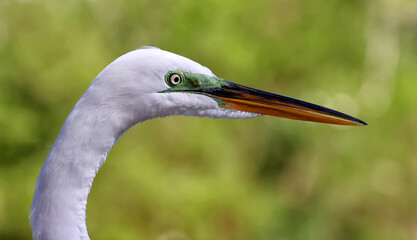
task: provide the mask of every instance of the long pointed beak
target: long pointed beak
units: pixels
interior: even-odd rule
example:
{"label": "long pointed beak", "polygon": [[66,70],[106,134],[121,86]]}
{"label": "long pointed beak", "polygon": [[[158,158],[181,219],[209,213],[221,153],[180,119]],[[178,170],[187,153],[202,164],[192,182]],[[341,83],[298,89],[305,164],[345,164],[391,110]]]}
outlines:
{"label": "long pointed beak", "polygon": [[216,97],[224,102],[223,107],[243,111],[291,119],[316,122],[342,125],[361,126],[368,125],[365,122],[343,113],[314,104],[288,97],[267,92],[255,89],[227,81],[224,82],[228,83],[220,87],[201,89],[200,91]]}

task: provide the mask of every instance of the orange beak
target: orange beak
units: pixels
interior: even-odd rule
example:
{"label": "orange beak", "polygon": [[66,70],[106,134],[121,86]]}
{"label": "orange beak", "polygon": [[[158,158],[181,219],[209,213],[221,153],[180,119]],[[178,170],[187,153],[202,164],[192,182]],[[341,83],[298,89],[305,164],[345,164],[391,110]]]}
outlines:
{"label": "orange beak", "polygon": [[291,119],[316,122],[342,125],[361,126],[368,125],[365,122],[343,113],[314,104],[292,98],[255,89],[227,81],[225,81],[227,84],[220,87],[208,88],[200,91],[213,96],[224,102],[221,106],[226,108],[255,113]]}

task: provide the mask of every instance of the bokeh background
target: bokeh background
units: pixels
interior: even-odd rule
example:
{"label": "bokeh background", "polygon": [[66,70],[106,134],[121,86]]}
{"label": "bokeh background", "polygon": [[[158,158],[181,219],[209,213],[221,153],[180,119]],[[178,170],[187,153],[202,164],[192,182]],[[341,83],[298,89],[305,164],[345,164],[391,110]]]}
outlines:
{"label": "bokeh background", "polygon": [[155,239],[159,240],[214,239],[220,240],[271,239],[417,239],[417,2],[413,0],[294,0],[222,1],[164,0],[160,1],[98,0],[46,1],[38,0],[0,0],[0,240],[30,239],[28,215],[37,175],[68,113],[97,74],[110,62],[124,53],[145,45],[151,45],[183,55],[211,68],[216,75],[231,81],[325,105],[358,117],[369,123],[368,127],[341,127],[266,117],[244,120],[218,120],[177,117],[153,120],[135,126],[123,136],[113,148],[94,182],[87,209],[87,223],[91,239]]}

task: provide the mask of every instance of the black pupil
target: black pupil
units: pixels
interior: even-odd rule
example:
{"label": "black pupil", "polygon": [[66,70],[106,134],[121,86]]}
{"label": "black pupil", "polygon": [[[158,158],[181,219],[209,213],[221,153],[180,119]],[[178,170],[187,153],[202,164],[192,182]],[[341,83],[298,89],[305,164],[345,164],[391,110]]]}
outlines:
{"label": "black pupil", "polygon": [[172,75],[172,83],[177,84],[180,82],[180,77],[178,75],[174,75],[173,77]]}

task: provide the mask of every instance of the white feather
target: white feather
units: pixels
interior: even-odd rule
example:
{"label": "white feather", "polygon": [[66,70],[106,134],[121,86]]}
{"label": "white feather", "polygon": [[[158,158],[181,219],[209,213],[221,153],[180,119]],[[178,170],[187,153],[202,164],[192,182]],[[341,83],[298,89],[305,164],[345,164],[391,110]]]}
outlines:
{"label": "white feather", "polygon": [[104,69],[93,82],[78,102],[66,120],[42,168],[37,181],[30,214],[31,224],[34,240],[64,240],[89,239],[85,222],[87,198],[94,178],[98,170],[105,160],[108,153],[121,134],[137,123],[153,118],[174,115],[194,116],[216,118],[243,118],[259,116],[255,114],[222,108],[211,98],[203,95],[183,93],[159,93],[169,88],[164,79],[165,74],[173,70],[177,70],[190,73],[198,73],[210,76],[215,76],[209,69],[187,58],[155,48],[142,48],[121,56]]}

